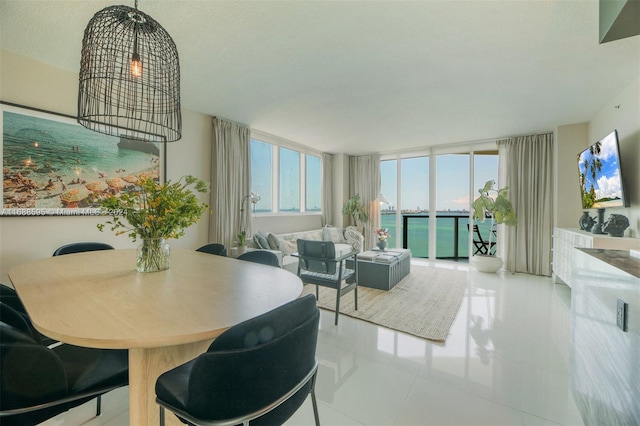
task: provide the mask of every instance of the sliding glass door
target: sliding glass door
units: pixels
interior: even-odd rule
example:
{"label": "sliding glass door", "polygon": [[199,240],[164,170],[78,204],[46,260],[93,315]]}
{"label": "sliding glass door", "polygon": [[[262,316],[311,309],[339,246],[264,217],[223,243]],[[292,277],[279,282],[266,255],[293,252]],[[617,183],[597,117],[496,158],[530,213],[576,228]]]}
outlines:
{"label": "sliding glass door", "polygon": [[[447,152],[439,153],[435,150],[431,150],[430,155],[423,155],[406,158],[384,158],[381,162],[381,193],[388,203],[381,206],[381,226],[387,228],[391,234],[388,247],[403,247],[411,249],[413,258],[424,258],[458,260],[467,260],[472,250],[472,241],[469,230],[470,200],[474,199],[478,189],[489,179],[497,180],[498,172],[498,155],[495,149],[476,151],[469,147],[463,152]],[[488,222],[480,225],[482,231],[488,237]]]}

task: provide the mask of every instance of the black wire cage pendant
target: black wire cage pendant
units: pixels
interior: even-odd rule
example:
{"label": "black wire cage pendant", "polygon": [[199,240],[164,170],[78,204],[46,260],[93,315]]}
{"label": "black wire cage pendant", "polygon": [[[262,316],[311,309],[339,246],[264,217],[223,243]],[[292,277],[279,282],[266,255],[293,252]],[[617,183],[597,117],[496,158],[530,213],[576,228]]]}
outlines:
{"label": "black wire cage pendant", "polygon": [[180,140],[182,131],[180,100],[180,71],[178,54],[175,43],[163,27],[151,17],[138,10],[136,0],[134,8],[122,5],[106,7],[95,14],[86,27],[83,38],[79,82],[78,109],[78,122],[88,129],[110,135],[155,142],[168,142]]}

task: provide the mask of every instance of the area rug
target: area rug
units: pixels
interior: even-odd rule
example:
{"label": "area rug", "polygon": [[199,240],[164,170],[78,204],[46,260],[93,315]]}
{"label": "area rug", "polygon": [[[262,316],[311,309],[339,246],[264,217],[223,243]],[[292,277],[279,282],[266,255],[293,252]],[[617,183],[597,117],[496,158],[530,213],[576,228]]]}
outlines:
{"label": "area rug", "polygon": [[[434,341],[444,342],[460,307],[467,284],[467,272],[427,266],[412,265],[410,274],[389,291],[358,287],[358,311],[354,309],[354,295],[351,291],[341,298],[340,313],[358,319]],[[329,288],[320,287],[319,307],[326,310],[335,311],[336,291]],[[315,285],[305,285],[304,293],[315,293]]]}

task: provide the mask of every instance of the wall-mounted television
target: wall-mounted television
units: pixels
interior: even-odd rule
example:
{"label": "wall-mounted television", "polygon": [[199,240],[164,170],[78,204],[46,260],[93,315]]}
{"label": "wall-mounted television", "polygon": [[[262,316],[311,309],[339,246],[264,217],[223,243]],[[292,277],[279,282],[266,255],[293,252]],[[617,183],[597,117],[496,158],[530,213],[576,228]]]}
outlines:
{"label": "wall-mounted television", "polygon": [[577,157],[582,205],[582,209],[600,209],[618,207],[629,207],[629,200],[625,195],[624,182],[620,159],[618,135],[616,129],[580,153]]}

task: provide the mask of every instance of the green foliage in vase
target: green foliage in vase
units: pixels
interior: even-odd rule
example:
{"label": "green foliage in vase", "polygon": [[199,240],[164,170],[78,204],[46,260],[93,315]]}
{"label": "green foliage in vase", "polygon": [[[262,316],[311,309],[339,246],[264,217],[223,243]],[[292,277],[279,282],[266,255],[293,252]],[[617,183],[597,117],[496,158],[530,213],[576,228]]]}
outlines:
{"label": "green foliage in vase", "polygon": [[133,189],[110,195],[100,201],[102,210],[108,211],[112,218],[103,224],[98,224],[98,229],[102,232],[107,224],[117,235],[126,234],[135,241],[139,238],[143,239],[154,238],[177,238],[185,235],[185,229],[197,222],[208,206],[205,202],[200,202],[192,190],[202,193],[209,193],[209,183],[189,175],[181,178],[176,182],[168,181],[164,184],[160,184],[150,177],[145,177],[138,180]]}
{"label": "green foliage in vase", "polygon": [[517,216],[510,202],[507,198],[507,193],[508,187],[498,189],[494,189],[495,181],[490,180],[485,183],[484,187],[478,190],[481,195],[472,202],[471,206],[474,210],[474,219],[480,221],[484,221],[486,217],[490,217],[492,221],[498,224],[504,223],[506,225],[512,226],[517,224]]}

